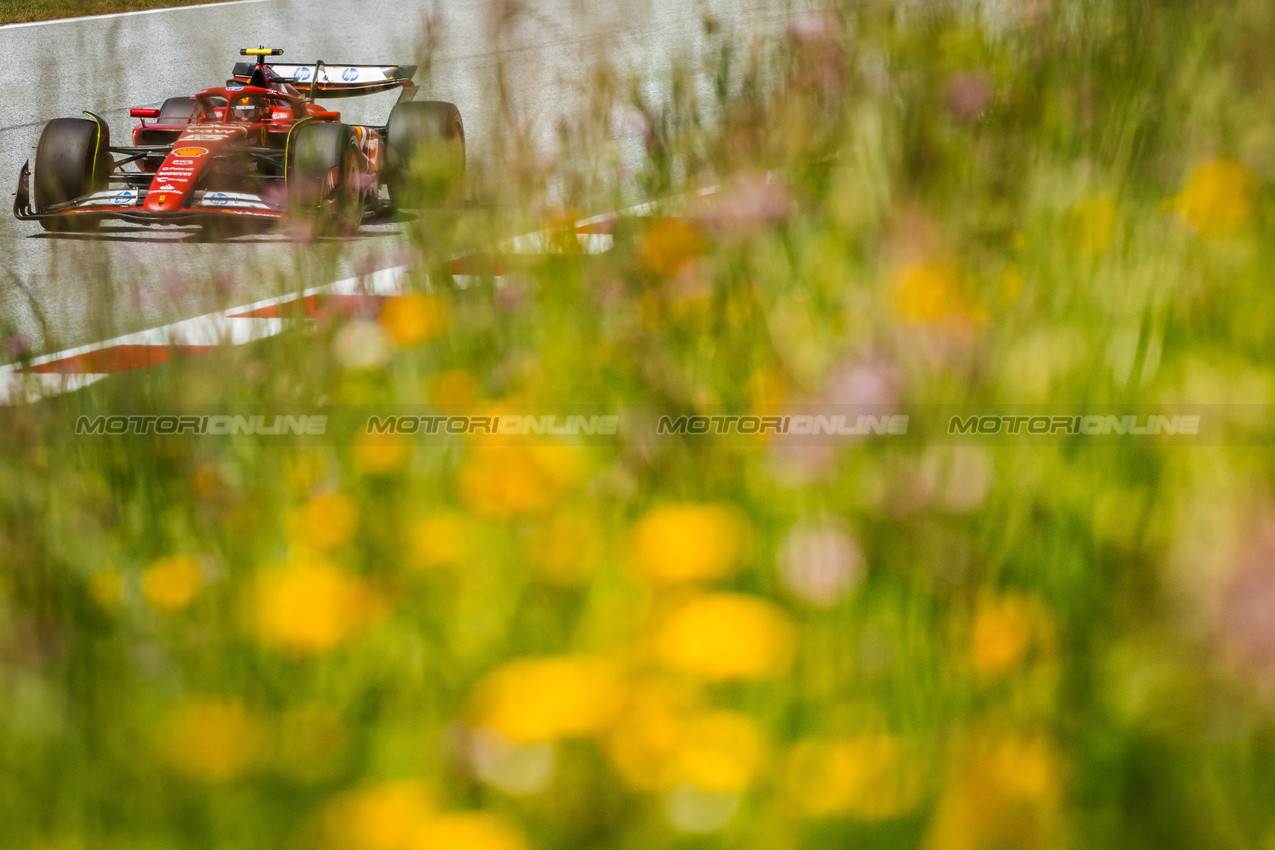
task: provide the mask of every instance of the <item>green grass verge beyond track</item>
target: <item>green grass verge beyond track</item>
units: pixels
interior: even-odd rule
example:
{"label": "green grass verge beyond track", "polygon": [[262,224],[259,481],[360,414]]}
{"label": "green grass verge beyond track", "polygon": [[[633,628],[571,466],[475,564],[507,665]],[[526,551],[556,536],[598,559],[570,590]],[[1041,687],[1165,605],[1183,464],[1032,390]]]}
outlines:
{"label": "green grass verge beyond track", "polygon": [[0,25],[136,11],[201,4],[217,0],[0,0]]}

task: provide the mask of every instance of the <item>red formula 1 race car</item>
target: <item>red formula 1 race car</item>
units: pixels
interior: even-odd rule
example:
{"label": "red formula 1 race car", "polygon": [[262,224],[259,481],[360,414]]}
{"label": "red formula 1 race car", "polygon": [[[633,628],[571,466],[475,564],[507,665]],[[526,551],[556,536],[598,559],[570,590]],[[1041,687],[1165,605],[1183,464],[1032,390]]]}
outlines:
{"label": "red formula 1 race car", "polygon": [[[108,123],[96,114],[50,121],[40,136],[34,163],[22,166],[14,207],[17,219],[38,221],[48,230],[88,231],[107,218],[149,224],[200,224],[235,231],[297,217],[324,231],[349,228],[392,209],[446,204],[462,191],[465,153],[463,122],[455,105],[443,102],[415,102],[414,67],[266,63],[283,50],[262,48],[239,51],[257,61],[237,63],[226,85],[203,90],[191,97],[171,97],[158,109],[134,108],[130,114],[139,120],[130,146],[112,146]],[[402,91],[384,126],[342,124],[340,113],[319,106],[317,99],[364,95],[398,88]]]}

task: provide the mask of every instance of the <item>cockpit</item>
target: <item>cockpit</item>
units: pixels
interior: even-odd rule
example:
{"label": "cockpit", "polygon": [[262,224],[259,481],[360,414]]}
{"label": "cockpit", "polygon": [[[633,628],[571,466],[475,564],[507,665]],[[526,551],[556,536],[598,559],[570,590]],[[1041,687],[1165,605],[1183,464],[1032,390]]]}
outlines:
{"label": "cockpit", "polygon": [[296,117],[292,100],[284,95],[266,94],[258,91],[236,95],[228,89],[224,116],[225,123],[244,124],[251,124],[292,121]]}

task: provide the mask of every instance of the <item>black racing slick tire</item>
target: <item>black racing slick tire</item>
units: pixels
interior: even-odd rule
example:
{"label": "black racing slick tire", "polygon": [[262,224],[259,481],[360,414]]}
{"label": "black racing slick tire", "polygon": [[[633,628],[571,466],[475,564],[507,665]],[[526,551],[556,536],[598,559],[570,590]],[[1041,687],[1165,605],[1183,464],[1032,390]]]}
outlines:
{"label": "black racing slick tire", "polygon": [[358,226],[362,216],[362,205],[358,202],[357,187],[352,185],[352,169],[357,157],[354,138],[349,126],[342,123],[306,123],[295,129],[289,147],[288,196],[295,215],[313,222],[317,231],[323,233]]}
{"label": "black racing slick tire", "polygon": [[160,114],[156,122],[160,124],[188,124],[195,120],[201,111],[198,101],[190,97],[170,97],[165,100],[160,109]]}
{"label": "black racing slick tire", "polygon": [[439,207],[457,204],[463,199],[466,151],[463,122],[459,111],[453,103],[428,101],[400,103],[394,107],[387,122],[386,143],[385,180],[392,204],[399,209]]}
{"label": "black racing slick tire", "polygon": [[[113,164],[109,149],[109,127],[102,121],[74,118],[60,118],[47,123],[41,135],[37,148],[33,181],[33,196],[35,211],[41,214],[48,213],[52,207],[106,189]],[[42,224],[47,230],[84,229],[95,222],[67,217],[42,220]]]}

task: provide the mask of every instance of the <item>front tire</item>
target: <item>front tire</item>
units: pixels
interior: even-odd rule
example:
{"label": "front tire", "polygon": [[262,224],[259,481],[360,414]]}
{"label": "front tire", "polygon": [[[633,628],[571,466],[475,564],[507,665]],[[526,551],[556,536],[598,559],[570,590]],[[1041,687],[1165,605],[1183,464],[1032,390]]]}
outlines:
{"label": "front tire", "polygon": [[387,123],[385,178],[392,204],[399,209],[439,207],[457,204],[463,199],[466,151],[463,121],[455,104],[444,102],[407,102],[394,106]]}
{"label": "front tire", "polygon": [[[44,128],[37,147],[35,171],[33,176],[35,212],[42,214],[47,213],[55,206],[107,189],[113,162],[109,149],[109,127],[102,121],[73,118],[62,118],[50,121]],[[99,223],[95,220],[77,220],[71,215],[40,221],[46,230],[76,230],[93,229]]]}

